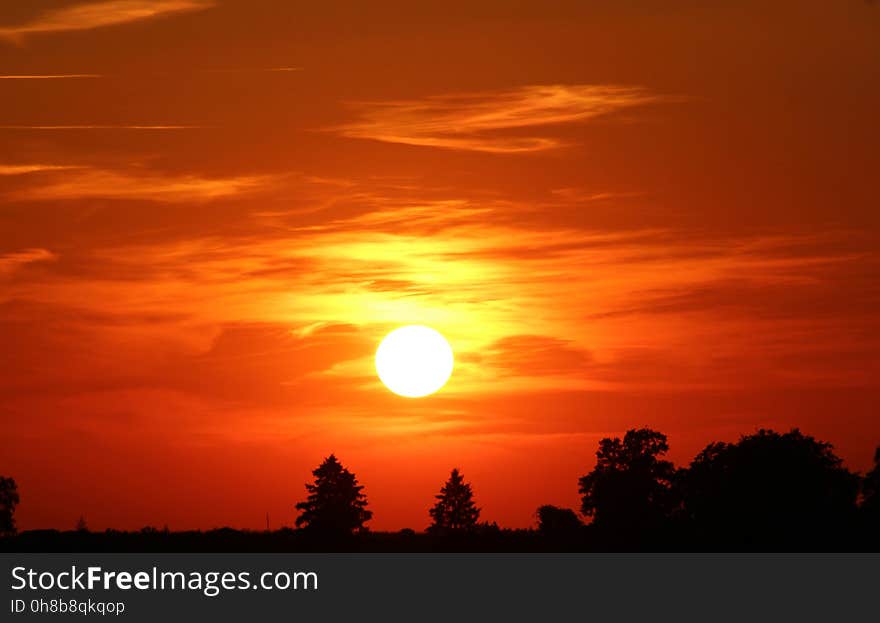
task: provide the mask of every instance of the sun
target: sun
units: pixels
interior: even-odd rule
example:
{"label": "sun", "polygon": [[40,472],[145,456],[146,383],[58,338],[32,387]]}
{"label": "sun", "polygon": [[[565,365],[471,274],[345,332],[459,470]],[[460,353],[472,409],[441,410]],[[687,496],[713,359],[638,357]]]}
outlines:
{"label": "sun", "polygon": [[454,362],[453,352],[447,340],[437,331],[429,327],[418,325],[408,325],[394,330],[383,339],[375,354],[375,366],[380,380],[394,393],[405,397],[418,398],[432,394],[445,385],[452,373]]}

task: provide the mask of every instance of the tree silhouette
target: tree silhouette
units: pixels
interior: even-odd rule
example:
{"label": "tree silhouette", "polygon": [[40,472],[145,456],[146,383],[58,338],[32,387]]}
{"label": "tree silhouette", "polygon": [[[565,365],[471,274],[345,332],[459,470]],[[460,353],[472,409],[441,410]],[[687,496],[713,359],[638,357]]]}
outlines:
{"label": "tree silhouette", "polygon": [[16,530],[14,515],[16,507],[19,502],[19,497],[16,483],[14,479],[0,476],[0,535],[14,534]]}
{"label": "tree silhouette", "polygon": [[428,530],[437,533],[470,531],[474,529],[479,519],[480,509],[475,506],[471,485],[464,482],[463,478],[458,469],[454,468],[451,473],[450,477],[436,496],[437,502],[428,512],[434,521]]}
{"label": "tree silhouette", "polygon": [[561,508],[550,505],[543,505],[537,509],[538,523],[538,528],[541,533],[547,536],[560,537],[569,537],[576,533],[583,525],[573,510],[568,508]]}
{"label": "tree silhouette", "polygon": [[875,450],[873,469],[865,475],[862,485],[862,491],[863,499],[861,507],[864,512],[873,517],[880,517],[880,446]]}
{"label": "tree silhouette", "polygon": [[714,534],[714,538],[733,539],[743,543],[767,542],[783,544],[809,535],[813,542],[818,538],[829,538],[853,516],[858,490],[858,477],[844,468],[841,460],[833,453],[831,445],[802,434],[797,428],[784,434],[762,429],[755,434],[742,437],[737,443],[713,443],[708,445],[681,474],[685,513],[702,532]]}
{"label": "tree silhouette", "polygon": [[582,496],[582,514],[593,519],[594,526],[609,527],[622,532],[629,532],[645,528],[661,519],[670,512],[673,505],[671,483],[674,472],[673,464],[659,458],[669,450],[665,434],[646,428],[628,430],[623,438],[604,438],[599,443],[596,465],[593,470],[579,480],[579,491]]}
{"label": "tree silhouette", "polygon": [[342,535],[364,530],[364,523],[371,519],[373,513],[366,509],[367,503],[366,497],[362,492],[363,487],[359,485],[354,474],[345,469],[332,453],[312,472],[315,477],[314,484],[305,484],[309,494],[307,500],[296,504],[296,509],[302,512],[295,521],[298,527],[302,526],[317,533],[332,535]]}

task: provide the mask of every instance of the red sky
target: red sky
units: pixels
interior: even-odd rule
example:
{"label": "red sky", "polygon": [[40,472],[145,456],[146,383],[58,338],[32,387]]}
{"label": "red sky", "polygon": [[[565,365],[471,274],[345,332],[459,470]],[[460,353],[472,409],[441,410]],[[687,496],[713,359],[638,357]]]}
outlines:
{"label": "red sky", "polygon": [[[424,528],[433,497],[454,465],[472,482],[484,519],[513,527],[533,525],[539,503],[577,507],[577,478],[592,467],[597,439],[647,425],[669,434],[672,460],[684,465],[710,440],[732,440],[759,427],[800,428],[833,444],[852,469],[866,469],[880,440],[877,174],[880,169],[880,7],[860,0],[729,3],[655,0],[543,2],[295,3],[278,0],[34,0],[0,7],[0,472],[20,483],[19,527],[72,527],[82,514],[93,529],[168,525],[171,529],[233,527],[291,526],[311,469],[333,451],[364,483],[378,529]],[[385,332],[406,323],[429,324],[447,336],[456,353],[456,372],[441,393],[418,401],[394,396],[374,377],[372,355]]]}

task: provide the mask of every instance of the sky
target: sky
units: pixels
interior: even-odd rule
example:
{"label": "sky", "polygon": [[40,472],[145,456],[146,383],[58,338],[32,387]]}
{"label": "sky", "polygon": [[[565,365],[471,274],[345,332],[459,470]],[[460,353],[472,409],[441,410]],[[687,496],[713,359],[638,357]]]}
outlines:
{"label": "sky", "polygon": [[[293,3],[280,0],[34,0],[0,6],[0,473],[19,483],[18,527],[71,529],[82,515],[91,529],[262,527],[292,525],[312,469],[332,452],[359,477],[374,514],[372,529],[425,528],[433,498],[454,466],[472,483],[482,519],[510,527],[534,526],[541,503],[578,508],[577,479],[593,467],[598,439],[646,425],[668,434],[672,461],[685,466],[709,441],[733,441],[760,428],[800,429],[832,444],[851,469],[865,471],[880,441],[880,315],[878,175],[880,168],[880,6],[863,0],[740,1],[656,0]],[[394,396],[376,377],[372,358],[383,335],[404,324],[426,324],[446,335],[456,355],[454,375],[439,393],[418,400]]]}

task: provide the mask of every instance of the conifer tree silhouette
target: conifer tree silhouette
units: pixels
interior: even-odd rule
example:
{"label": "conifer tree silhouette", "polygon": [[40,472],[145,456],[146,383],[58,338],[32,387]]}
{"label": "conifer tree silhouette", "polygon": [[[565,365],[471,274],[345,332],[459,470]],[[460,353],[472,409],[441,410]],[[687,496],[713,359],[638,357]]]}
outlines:
{"label": "conifer tree silhouette", "polygon": [[449,479],[441,489],[436,497],[437,502],[428,512],[434,521],[428,530],[436,533],[453,532],[462,532],[472,530],[476,525],[479,518],[480,509],[475,506],[471,485],[465,482],[459,471],[456,467],[452,471]]}
{"label": "conifer tree silhouette", "polygon": [[332,453],[312,472],[315,477],[314,484],[305,484],[309,494],[307,500],[296,504],[296,509],[302,512],[296,520],[297,527],[304,527],[319,534],[342,535],[365,530],[364,523],[371,519],[373,513],[367,509],[367,500],[354,474],[348,471]]}

